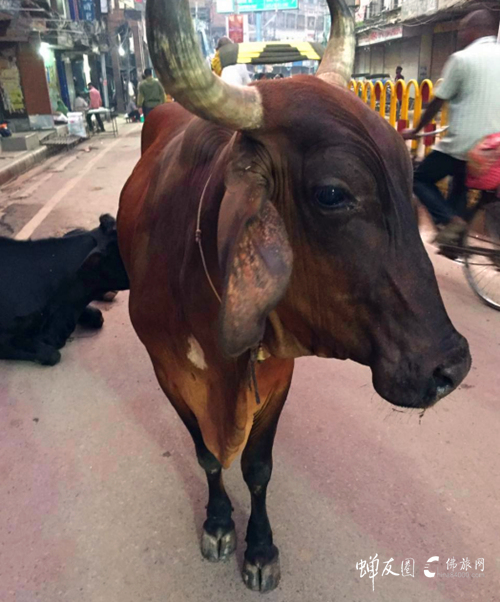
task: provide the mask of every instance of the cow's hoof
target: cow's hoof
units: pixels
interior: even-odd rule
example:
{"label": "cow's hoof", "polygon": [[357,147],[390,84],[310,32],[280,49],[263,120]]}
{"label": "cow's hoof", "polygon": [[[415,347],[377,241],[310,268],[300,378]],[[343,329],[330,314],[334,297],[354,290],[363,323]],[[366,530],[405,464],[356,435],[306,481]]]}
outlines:
{"label": "cow's hoof", "polygon": [[216,530],[215,534],[208,533],[204,527],[201,542],[201,551],[204,558],[212,562],[226,561],[234,552],[236,548],[236,532],[235,533],[234,523],[229,531],[220,528]]}
{"label": "cow's hoof", "polygon": [[108,291],[102,295],[102,301],[110,303],[111,302],[114,300],[118,293],[118,291]]}
{"label": "cow's hoof", "polygon": [[87,306],[80,315],[78,319],[78,324],[84,328],[95,329],[99,329],[103,327],[104,319],[102,313],[99,309],[91,306]]}
{"label": "cow's hoof", "polygon": [[42,365],[47,366],[53,366],[59,363],[61,357],[61,353],[56,349],[48,349],[41,352],[37,358],[37,362]]}
{"label": "cow's hoof", "polygon": [[259,591],[263,593],[274,590],[279,584],[281,574],[280,570],[279,553],[278,548],[272,546],[269,553],[260,553],[252,555],[252,559],[248,558],[246,553],[242,572],[243,580],[247,587],[253,591]]}

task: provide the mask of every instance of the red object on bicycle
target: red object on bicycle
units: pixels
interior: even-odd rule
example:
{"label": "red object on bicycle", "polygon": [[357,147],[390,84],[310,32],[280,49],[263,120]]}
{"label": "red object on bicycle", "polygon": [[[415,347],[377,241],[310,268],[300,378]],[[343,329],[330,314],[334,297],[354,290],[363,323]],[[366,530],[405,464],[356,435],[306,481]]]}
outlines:
{"label": "red object on bicycle", "polygon": [[466,185],[470,188],[485,190],[494,190],[500,187],[500,132],[483,138],[468,154],[467,177]]}
{"label": "red object on bicycle", "polygon": [[401,132],[408,128],[409,123],[408,120],[403,119],[399,119],[397,122],[397,131],[400,132]]}
{"label": "red object on bicycle", "polygon": [[[425,136],[424,139],[424,146],[428,147],[433,145],[435,140],[435,136],[433,135],[429,135],[431,136]],[[424,132],[434,132],[436,129],[436,124],[431,123],[424,127]]]}

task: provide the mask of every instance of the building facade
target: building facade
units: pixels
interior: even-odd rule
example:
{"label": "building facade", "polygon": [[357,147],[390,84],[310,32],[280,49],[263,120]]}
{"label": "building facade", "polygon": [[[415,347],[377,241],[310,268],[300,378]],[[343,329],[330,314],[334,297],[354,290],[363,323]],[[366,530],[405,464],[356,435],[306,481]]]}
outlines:
{"label": "building facade", "polygon": [[249,41],[256,41],[260,39],[268,41],[287,40],[293,40],[323,42],[325,29],[329,15],[329,10],[324,0],[301,0],[298,10],[287,10],[263,12],[260,19],[256,13],[248,14],[249,28]]}
{"label": "building facade", "polygon": [[[362,0],[355,11],[357,38],[357,43],[354,74],[356,78],[394,77],[396,66],[403,66],[403,74],[406,80],[415,79],[419,82],[427,78],[435,82],[439,79],[447,58],[457,50],[457,33],[460,20],[478,4],[473,0]],[[500,8],[498,2],[486,2],[482,2],[482,7]]]}
{"label": "building facade", "polygon": [[[329,22],[329,11],[325,0],[299,0],[297,9],[263,10],[252,12],[244,12],[240,14],[244,22],[244,30],[245,40],[250,42],[259,41],[294,40],[322,42],[324,40],[325,28]],[[206,13],[211,21],[210,31],[214,39],[227,34],[227,17],[235,12],[237,4],[234,0],[191,0],[192,6],[196,6],[200,12],[202,6],[212,6]]]}
{"label": "building facade", "polygon": [[48,129],[53,127],[55,114],[63,105],[71,111],[77,94],[85,94],[89,82],[100,89],[105,106],[116,106],[123,111],[132,89],[127,85],[129,80],[136,84],[149,60],[145,43],[143,3],[131,0],[31,0],[0,0],[0,119],[8,122],[12,131],[26,131],[32,129]]}

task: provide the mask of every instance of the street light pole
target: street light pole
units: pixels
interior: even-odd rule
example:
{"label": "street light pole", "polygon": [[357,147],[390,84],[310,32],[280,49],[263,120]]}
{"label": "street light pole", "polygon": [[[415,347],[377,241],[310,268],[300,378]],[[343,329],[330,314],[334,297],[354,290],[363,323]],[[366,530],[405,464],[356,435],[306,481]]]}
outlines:
{"label": "street light pole", "polygon": [[262,11],[261,13],[260,11],[256,13],[256,22],[255,20],[256,26],[256,41],[262,41]]}
{"label": "street light pole", "polygon": [[109,101],[108,86],[106,66],[106,53],[101,52],[100,56],[101,62],[101,73],[103,90],[104,100],[104,106],[109,109]]}
{"label": "street light pole", "polygon": [[126,46],[125,44],[126,60],[126,64],[125,91],[125,95],[126,105],[127,107],[130,99],[129,94],[130,70],[130,29],[127,23],[127,28],[125,36]]}

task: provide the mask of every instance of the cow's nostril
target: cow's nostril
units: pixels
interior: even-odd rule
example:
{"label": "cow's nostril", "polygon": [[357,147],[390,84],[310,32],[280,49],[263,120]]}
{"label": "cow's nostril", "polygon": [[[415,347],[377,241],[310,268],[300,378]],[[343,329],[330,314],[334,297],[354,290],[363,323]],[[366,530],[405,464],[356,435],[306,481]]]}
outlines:
{"label": "cow's nostril", "polygon": [[455,385],[451,377],[447,374],[445,368],[439,367],[434,370],[433,375],[435,385],[437,400],[445,396],[455,388]]}

